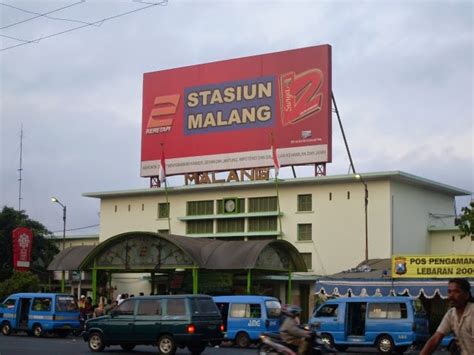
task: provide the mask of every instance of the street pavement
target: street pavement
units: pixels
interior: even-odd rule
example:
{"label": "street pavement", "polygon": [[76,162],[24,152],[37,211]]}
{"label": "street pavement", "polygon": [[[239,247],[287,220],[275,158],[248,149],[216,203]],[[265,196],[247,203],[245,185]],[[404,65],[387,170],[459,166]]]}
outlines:
{"label": "street pavement", "polygon": [[[79,355],[92,354],[83,338],[70,336],[64,339],[52,337],[36,338],[21,334],[6,336],[0,335],[0,355]],[[246,355],[251,354],[256,355],[257,351],[255,346],[247,349],[241,349],[229,346],[223,346],[216,348],[208,347],[202,355]],[[114,346],[104,349],[103,354],[140,355],[153,354],[157,354],[157,348],[152,346],[138,346],[132,351],[128,352],[122,350],[120,346]],[[349,348],[346,352],[338,354],[343,355],[349,354],[351,355],[374,354],[378,353],[374,348]],[[177,355],[189,354],[188,349],[178,349]],[[414,350],[405,352],[406,355],[414,355],[420,353]],[[449,353],[440,351],[435,353],[437,355],[449,355]]]}

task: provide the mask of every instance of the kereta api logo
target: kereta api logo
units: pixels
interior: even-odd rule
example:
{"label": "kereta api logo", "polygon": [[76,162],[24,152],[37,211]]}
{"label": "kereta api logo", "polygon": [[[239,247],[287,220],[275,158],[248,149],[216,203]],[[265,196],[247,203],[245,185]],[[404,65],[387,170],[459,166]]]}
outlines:
{"label": "kereta api logo", "polygon": [[314,68],[298,74],[291,72],[282,74],[280,78],[281,102],[281,113],[282,125],[286,126],[290,124],[294,124],[306,118],[311,114],[319,112],[322,108],[323,94],[320,93],[323,81],[323,74],[321,70]]}
{"label": "kereta api logo", "polygon": [[146,130],[145,134],[152,134],[163,133],[171,131],[172,124],[174,119],[173,115],[176,113],[180,97],[180,94],[176,94],[172,95],[168,95],[155,97],[153,106],[150,113]]}

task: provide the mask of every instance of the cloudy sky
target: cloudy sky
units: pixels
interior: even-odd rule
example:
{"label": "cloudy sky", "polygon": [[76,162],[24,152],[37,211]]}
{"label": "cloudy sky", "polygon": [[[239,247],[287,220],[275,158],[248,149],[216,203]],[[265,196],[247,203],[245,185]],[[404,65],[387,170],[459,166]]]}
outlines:
{"label": "cloudy sky", "polygon": [[[1,123],[0,127],[0,206],[19,207],[20,132],[23,125],[22,208],[30,217],[39,221],[52,231],[62,231],[61,207],[50,202],[51,195],[58,197],[68,208],[68,230],[76,234],[95,232],[98,228],[78,229],[99,224],[99,200],[83,197],[81,193],[149,187],[149,179],[140,178],[140,144],[143,73],[184,66],[323,44],[332,45],[333,89],[356,168],[360,173],[399,170],[474,192],[473,127],[473,80],[474,7],[472,1],[400,1],[232,0],[108,1],[104,0],[36,1],[0,0]],[[348,173],[349,163],[336,117],[333,117],[333,161],[327,168],[328,175]],[[313,170],[300,168],[296,175],[309,176]],[[170,185],[183,185],[183,179],[174,177]],[[283,168],[282,175],[290,176],[291,168]],[[122,16],[115,16],[141,8],[145,9]],[[457,201],[464,205],[469,199],[463,198]]]}

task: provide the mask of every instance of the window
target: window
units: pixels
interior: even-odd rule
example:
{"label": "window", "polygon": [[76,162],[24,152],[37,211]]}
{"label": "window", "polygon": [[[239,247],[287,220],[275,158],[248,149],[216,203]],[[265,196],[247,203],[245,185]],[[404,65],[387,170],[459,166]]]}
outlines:
{"label": "window", "polygon": [[73,311],[77,311],[78,307],[73,296],[66,296],[60,295],[62,296],[56,296],[56,311],[61,312]]}
{"label": "window", "polygon": [[298,195],[298,203],[297,210],[301,212],[302,211],[312,211],[312,195],[310,194],[305,194],[303,195]]}
{"label": "window", "polygon": [[268,318],[279,318],[281,314],[281,304],[277,301],[265,301],[265,304],[267,311]]}
{"label": "window", "polygon": [[133,301],[135,300],[125,300],[118,306],[117,307],[115,312],[119,315],[133,315],[135,302]]}
{"label": "window", "polygon": [[175,316],[186,315],[186,311],[185,300],[183,299],[168,299],[167,302],[167,310],[166,314],[170,316]]}
{"label": "window", "polygon": [[188,201],[187,204],[187,214],[188,216],[201,215],[209,215],[214,213],[214,201],[210,200],[206,200],[208,201]]}
{"label": "window", "polygon": [[298,224],[297,229],[297,240],[300,241],[307,241],[312,240],[312,224]]}
{"label": "window", "polygon": [[167,218],[171,215],[169,213],[170,211],[170,204],[168,203],[159,203],[158,206],[158,218]]}
{"label": "window", "polygon": [[10,309],[15,308],[15,299],[10,299],[6,301],[5,301],[3,305],[5,306],[3,307]]}
{"label": "window", "polygon": [[31,308],[35,311],[51,311],[51,298],[34,298],[33,303],[33,308]]}
{"label": "window", "polygon": [[332,192],[330,192],[329,195],[329,199],[331,202],[332,198]]}
{"label": "window", "polygon": [[160,234],[168,235],[169,233],[169,229],[159,229],[158,232]]}
{"label": "window", "polygon": [[248,231],[251,232],[272,231],[277,231],[277,217],[275,216],[273,217],[254,217],[248,218]]}
{"label": "window", "polygon": [[202,298],[191,298],[191,303],[194,315],[195,314],[205,314],[203,313],[212,314],[220,314],[218,309],[212,299]]}
{"label": "window", "polygon": [[187,221],[186,228],[186,233],[189,234],[198,234],[209,233],[213,233],[213,220],[197,220],[195,221]]}
{"label": "window", "polygon": [[115,212],[117,212],[118,208],[117,204],[116,206],[115,204],[114,211]]}
{"label": "window", "polygon": [[131,210],[131,206],[129,203],[128,208],[128,212],[132,211]]}
{"label": "window", "polygon": [[231,317],[238,318],[260,318],[261,316],[261,309],[260,304],[232,304],[230,314]]}
{"label": "window", "polygon": [[369,311],[368,316],[369,318],[384,319],[407,319],[407,308],[405,303],[373,303],[369,305]]}
{"label": "window", "polygon": [[347,191],[347,198],[349,201],[350,197],[350,191]]}
{"label": "window", "polygon": [[311,270],[312,268],[312,253],[300,253],[305,263],[308,270]]}
{"label": "window", "polygon": [[315,317],[337,317],[338,311],[338,305],[325,305],[317,311]]}
{"label": "window", "polygon": [[161,305],[160,300],[140,300],[138,306],[137,315],[161,315]]}
{"label": "window", "polygon": [[262,212],[277,211],[277,201],[277,197],[262,197],[258,198],[249,198],[249,201],[248,212]]}
{"label": "window", "polygon": [[217,232],[220,233],[243,232],[244,232],[245,224],[245,219],[243,218],[235,218],[231,219],[221,219],[217,220]]}

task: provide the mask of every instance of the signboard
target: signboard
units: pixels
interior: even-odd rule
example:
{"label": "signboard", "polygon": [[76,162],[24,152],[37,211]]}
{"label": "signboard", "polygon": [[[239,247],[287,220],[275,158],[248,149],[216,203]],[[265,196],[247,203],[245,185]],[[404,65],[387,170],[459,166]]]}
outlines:
{"label": "signboard", "polygon": [[21,271],[27,271],[30,267],[31,253],[32,249],[33,235],[31,230],[27,228],[21,227],[13,230],[12,233],[13,255],[13,266],[14,270]]}
{"label": "signboard", "polygon": [[[331,162],[331,47],[327,45],[317,46],[148,73],[144,74],[142,120],[141,177],[158,176],[161,171],[166,171],[167,175],[273,166],[271,146],[275,146],[280,166]],[[164,160],[167,169],[162,170],[161,165]]]}
{"label": "signboard", "polygon": [[474,277],[474,255],[407,255],[403,256],[392,256],[392,278],[443,278],[466,277]]}

